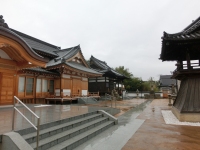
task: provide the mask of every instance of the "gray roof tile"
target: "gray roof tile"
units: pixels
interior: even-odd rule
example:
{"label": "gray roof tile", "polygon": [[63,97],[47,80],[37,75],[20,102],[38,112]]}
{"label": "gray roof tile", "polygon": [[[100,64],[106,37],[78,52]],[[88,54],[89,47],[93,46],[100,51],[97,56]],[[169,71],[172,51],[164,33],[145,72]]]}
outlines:
{"label": "gray roof tile", "polygon": [[172,75],[161,75],[160,78],[160,86],[162,87],[166,87],[167,85],[167,87],[172,85],[172,84],[176,85],[176,80],[175,79],[171,79]]}
{"label": "gray roof tile", "polygon": [[129,78],[117,72],[113,69],[107,65],[107,63],[96,58],[92,56],[91,55],[90,61],[93,61],[99,68],[99,70],[96,69],[97,71],[101,73],[106,73],[104,74],[109,73],[110,75],[110,73],[114,75],[115,76],[119,77],[120,78]]}
{"label": "gray roof tile", "polygon": [[41,51],[52,55],[56,56],[58,55],[54,52],[57,51],[61,48],[57,46],[56,46],[40,40],[25,34],[20,32],[13,29],[10,29],[14,32],[27,42],[27,43],[32,49]]}

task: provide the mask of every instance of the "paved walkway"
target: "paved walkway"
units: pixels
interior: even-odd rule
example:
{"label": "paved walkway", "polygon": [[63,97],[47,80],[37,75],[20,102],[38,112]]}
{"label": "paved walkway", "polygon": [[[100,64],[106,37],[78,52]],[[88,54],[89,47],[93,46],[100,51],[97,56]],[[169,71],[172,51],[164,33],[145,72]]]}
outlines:
{"label": "paved walkway", "polygon": [[170,107],[166,105],[168,104],[168,100],[160,99],[156,99],[158,100],[153,100],[151,104],[147,106],[147,108],[136,118],[139,119],[145,120],[144,122],[136,132],[129,140],[122,149],[123,150],[200,150],[200,127],[188,126],[173,125],[169,125],[165,124],[164,120],[161,113],[161,110],[170,109]]}
{"label": "paved walkway", "polygon": [[168,106],[168,99],[156,99],[152,101],[147,101],[137,107],[132,109],[118,117],[119,121],[119,124],[107,130],[91,140],[79,146],[74,150],[103,150],[101,149],[110,150],[169,150],[200,150],[200,127],[188,126],[173,125],[169,125],[165,124],[164,120],[161,113],[161,110],[169,110],[172,108]]}

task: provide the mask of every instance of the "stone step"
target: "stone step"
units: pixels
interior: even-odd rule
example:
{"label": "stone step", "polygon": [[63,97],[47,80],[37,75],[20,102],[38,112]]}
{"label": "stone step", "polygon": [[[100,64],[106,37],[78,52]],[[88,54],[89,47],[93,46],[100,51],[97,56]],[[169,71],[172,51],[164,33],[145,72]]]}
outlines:
{"label": "stone step", "polygon": [[[103,123],[105,123],[109,121],[109,119],[105,117],[103,117],[96,120],[92,121],[91,121],[87,123],[77,127],[73,128],[69,130],[67,130],[58,134],[56,134],[50,137],[46,138],[42,140],[40,140],[39,147],[39,149],[44,150],[45,150],[52,147],[53,146],[58,145],[62,142],[70,139],[83,133],[87,133],[88,132],[92,129],[102,124]],[[30,145],[34,148],[36,148],[36,144],[35,142],[31,144]]]}
{"label": "stone step", "polygon": [[[100,118],[101,120],[102,114],[95,114],[79,119],[65,123],[52,127],[41,130],[39,134],[40,134],[39,137],[40,140],[51,137],[52,136],[56,134],[58,134],[64,131],[69,130],[75,127],[77,127],[84,124],[89,122]],[[35,131],[34,133],[30,133],[30,134],[23,135],[23,138],[30,144],[34,142],[36,142],[37,138],[37,134]]]}
{"label": "stone step", "polygon": [[71,150],[87,141],[88,140],[94,137],[104,131],[110,127],[114,125],[114,121],[108,121],[100,125],[93,128],[86,132],[84,132],[74,137],[69,139],[54,146],[52,146],[46,150]]}
{"label": "stone step", "polygon": [[[66,123],[77,120],[77,119],[81,119],[81,118],[90,116],[98,113],[95,111],[93,112],[92,112],[84,114],[77,116],[72,117],[60,120],[54,121],[55,122],[51,122],[44,124],[40,125],[40,131],[44,129],[56,126],[61,124]],[[24,135],[32,133],[35,133],[36,131],[33,127],[29,127],[31,128],[28,128],[16,131],[18,133],[23,136]]]}

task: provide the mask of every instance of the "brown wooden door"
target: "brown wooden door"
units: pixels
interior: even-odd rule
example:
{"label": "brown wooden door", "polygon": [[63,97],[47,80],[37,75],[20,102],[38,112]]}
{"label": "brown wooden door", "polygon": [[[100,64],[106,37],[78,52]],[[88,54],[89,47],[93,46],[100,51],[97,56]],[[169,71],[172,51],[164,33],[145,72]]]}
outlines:
{"label": "brown wooden door", "polygon": [[163,98],[168,98],[168,90],[163,90]]}
{"label": "brown wooden door", "polygon": [[81,88],[81,79],[73,79],[73,84],[72,85],[73,89],[72,87],[72,93],[75,94],[81,94],[82,89]]}
{"label": "brown wooden door", "polygon": [[1,73],[0,80],[0,94],[1,92],[0,99],[0,104],[3,105],[9,104],[13,104],[14,88],[14,84],[15,80],[14,79],[14,75],[12,74],[7,74]]}

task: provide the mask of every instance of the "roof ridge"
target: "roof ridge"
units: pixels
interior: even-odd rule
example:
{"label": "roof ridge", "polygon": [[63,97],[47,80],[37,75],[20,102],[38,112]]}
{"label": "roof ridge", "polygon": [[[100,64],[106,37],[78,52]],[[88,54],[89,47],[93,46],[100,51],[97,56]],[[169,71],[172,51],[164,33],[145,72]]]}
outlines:
{"label": "roof ridge", "polygon": [[21,36],[21,35],[27,38],[34,40],[43,44],[45,44],[51,47],[56,48],[59,50],[61,47],[59,47],[55,45],[51,44],[41,40],[31,36],[21,32],[11,28],[10,27],[11,31],[12,31]]}
{"label": "roof ridge", "polygon": [[185,28],[184,28],[182,32],[186,33],[186,34],[193,31],[194,30],[198,27],[200,26],[200,16],[190,24]]}
{"label": "roof ridge", "polygon": [[[93,56],[91,56],[91,59],[94,59],[95,64],[97,65],[103,69],[105,69],[105,67],[103,65],[107,66],[106,70],[110,69],[111,67],[107,65],[108,64],[104,61],[102,61],[98,59]],[[96,61],[98,62],[95,62]],[[104,64],[101,64],[102,63]]]}
{"label": "roof ridge", "polygon": [[[64,60],[66,59],[64,57],[68,55],[70,55],[70,57],[71,57],[78,53],[79,50],[80,52],[80,48],[77,46],[75,46],[70,49],[69,47],[69,51],[66,52],[68,53],[63,54],[63,55],[56,58],[53,60],[57,61],[61,59],[65,59]],[[74,52],[77,52],[73,54],[72,52],[76,51]],[[59,52],[64,52],[62,50]],[[72,53],[72,54],[71,55],[71,53]]]}
{"label": "roof ridge", "polygon": [[104,61],[102,61],[98,59],[93,56],[90,56],[97,60],[107,65],[108,64]]}

